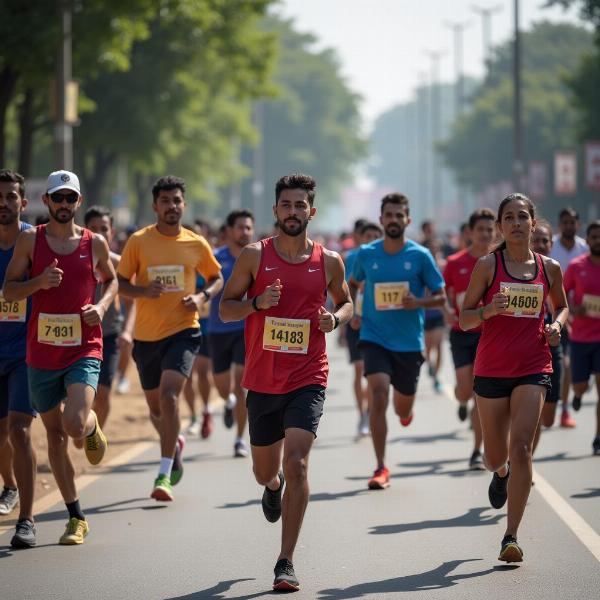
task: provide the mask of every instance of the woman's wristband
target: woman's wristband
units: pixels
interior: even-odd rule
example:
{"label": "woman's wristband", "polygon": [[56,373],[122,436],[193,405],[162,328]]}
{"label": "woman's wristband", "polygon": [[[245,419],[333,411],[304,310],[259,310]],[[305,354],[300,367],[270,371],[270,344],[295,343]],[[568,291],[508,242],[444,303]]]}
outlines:
{"label": "woman's wristband", "polygon": [[483,322],[486,320],[484,316],[484,307],[479,307],[478,311],[478,315],[481,321]]}
{"label": "woman's wristband", "polygon": [[563,325],[562,324],[560,321],[557,320],[552,323],[555,324],[559,326],[560,332],[562,332]]}

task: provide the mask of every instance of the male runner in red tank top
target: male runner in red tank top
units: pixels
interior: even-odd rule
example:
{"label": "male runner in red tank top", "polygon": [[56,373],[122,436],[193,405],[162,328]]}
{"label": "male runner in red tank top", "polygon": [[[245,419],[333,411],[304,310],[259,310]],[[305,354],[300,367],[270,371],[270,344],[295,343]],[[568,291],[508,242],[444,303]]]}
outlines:
{"label": "male runner in red tank top", "polygon": [[[268,521],[276,523],[283,511],[283,526],[281,550],[275,568],[274,590],[298,590],[299,584],[293,569],[292,560],[309,495],[307,476],[308,457],[322,413],[328,374],[325,334],[350,320],[353,310],[350,294],[344,278],[344,266],[339,254],[327,250],[307,237],[306,227],[317,211],[313,206],[316,183],[309,175],[293,174],[281,178],[276,184],[274,213],[280,231],[277,236],[246,246],[237,260],[223,293],[220,305],[220,317],[224,322],[245,319],[246,360],[243,386],[248,389],[247,404],[254,473],[258,483],[265,486],[262,501],[263,512]],[[333,314],[324,308],[328,291],[335,306]],[[286,487],[282,505],[281,499],[284,483]]]}
{"label": "male runner in red tank top", "polygon": [[[18,238],[12,259],[7,268],[4,289],[5,298],[10,301],[22,300],[32,295],[32,312],[28,323],[27,342],[27,363],[32,406],[38,410],[47,431],[49,461],[69,513],[67,528],[59,543],[67,545],[81,544],[90,529],[79,504],[74,479],[74,469],[68,453],[68,437],[85,440],[86,455],[91,464],[98,464],[103,458],[107,444],[92,407],[97,387],[102,357],[102,332],[100,324],[117,291],[116,273],[110,259],[108,246],[103,237],[74,224],[75,213],[83,201],[77,176],[69,171],[58,171],[50,174],[43,200],[49,211],[49,223],[23,232]],[[97,282],[94,271],[103,279],[103,292],[99,302],[93,304]],[[22,281],[28,271],[29,279]]]}

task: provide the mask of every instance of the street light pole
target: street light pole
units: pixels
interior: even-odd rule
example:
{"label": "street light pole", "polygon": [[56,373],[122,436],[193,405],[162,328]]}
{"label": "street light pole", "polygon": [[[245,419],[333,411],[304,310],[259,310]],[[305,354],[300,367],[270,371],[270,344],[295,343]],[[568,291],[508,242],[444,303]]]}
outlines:
{"label": "street light pole", "polygon": [[519,0],[514,0],[514,35],[513,58],[513,185],[515,190],[521,186],[521,182],[523,171],[523,135],[522,112],[521,58],[521,45],[519,21]]}
{"label": "street light pole", "polygon": [[490,60],[491,56],[492,38],[492,16],[502,10],[502,6],[499,5],[488,7],[473,5],[471,9],[482,17],[482,31],[483,45],[484,63]]}
{"label": "street light pole", "polygon": [[72,75],[72,16],[69,3],[63,0],[59,0],[59,5],[61,24],[61,40],[58,51],[56,91],[57,107],[57,112],[55,126],[55,162],[58,169],[73,170],[73,140],[72,125],[68,118],[68,92]]}
{"label": "street light pole", "polygon": [[455,117],[459,116],[464,111],[464,87],[463,64],[463,31],[471,25],[467,22],[448,22],[447,26],[452,30],[454,39],[454,58],[455,80]]}

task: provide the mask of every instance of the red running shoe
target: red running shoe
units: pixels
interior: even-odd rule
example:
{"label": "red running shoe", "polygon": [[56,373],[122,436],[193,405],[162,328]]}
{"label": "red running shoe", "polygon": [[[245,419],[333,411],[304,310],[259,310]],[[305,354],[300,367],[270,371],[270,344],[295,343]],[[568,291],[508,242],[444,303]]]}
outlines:
{"label": "red running shoe", "polygon": [[408,427],[411,423],[413,419],[413,413],[412,410],[408,417],[404,418],[400,417],[400,422],[403,427]]}
{"label": "red running shoe", "polygon": [[576,426],[576,422],[571,416],[568,410],[563,410],[561,414],[560,425],[563,428],[575,428]]}
{"label": "red running shoe", "polygon": [[201,436],[203,440],[209,438],[212,433],[213,429],[213,421],[211,413],[203,413],[203,419],[201,429]]}
{"label": "red running shoe", "polygon": [[373,477],[369,480],[368,484],[368,488],[372,490],[379,489],[385,489],[390,486],[389,477],[389,469],[385,466],[375,470]]}

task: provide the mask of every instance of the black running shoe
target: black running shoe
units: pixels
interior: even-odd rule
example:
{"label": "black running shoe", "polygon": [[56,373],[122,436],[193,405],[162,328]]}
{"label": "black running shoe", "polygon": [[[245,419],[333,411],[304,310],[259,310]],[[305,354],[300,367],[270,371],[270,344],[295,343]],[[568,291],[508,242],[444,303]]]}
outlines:
{"label": "black running shoe", "polygon": [[36,529],[33,522],[27,519],[22,519],[17,522],[16,527],[16,532],[11,540],[11,546],[14,548],[33,548],[36,544]]}
{"label": "black running shoe", "polygon": [[469,470],[485,470],[485,468],[482,457],[480,452],[477,448],[472,454],[469,461]]}
{"label": "black running shoe", "polygon": [[581,396],[574,395],[572,401],[572,406],[574,411],[578,412],[580,409],[582,404],[582,400]]}
{"label": "black running shoe", "polygon": [[233,407],[231,407],[225,406],[223,415],[224,423],[225,427],[229,429],[233,427],[235,421],[234,416]]}
{"label": "black running shoe", "polygon": [[596,436],[594,439],[592,444],[593,448],[593,455],[600,455],[600,436]]}
{"label": "black running shoe", "polygon": [[274,570],[275,577],[273,585],[273,590],[290,591],[297,591],[300,589],[299,582],[295,575],[294,569],[292,563],[288,560],[284,558],[277,561]]}
{"label": "black running shoe", "polygon": [[467,404],[459,404],[458,411],[458,416],[459,420],[463,422],[467,419],[468,415],[468,408]]}
{"label": "black running shoe", "polygon": [[280,487],[275,491],[270,490],[266,485],[262,497],[262,507],[265,517],[268,521],[273,523],[278,521],[281,515],[281,499],[285,481],[283,472],[279,471],[278,475],[280,482]]}
{"label": "black running shoe", "polygon": [[509,473],[504,477],[500,477],[495,471],[494,473],[488,491],[488,495],[490,503],[493,508],[499,509],[503,507],[507,500],[507,486],[510,473]]}
{"label": "black running shoe", "polygon": [[500,560],[508,563],[521,562],[523,561],[523,552],[517,542],[515,537],[508,535],[503,538],[501,544],[501,548],[498,560]]}

